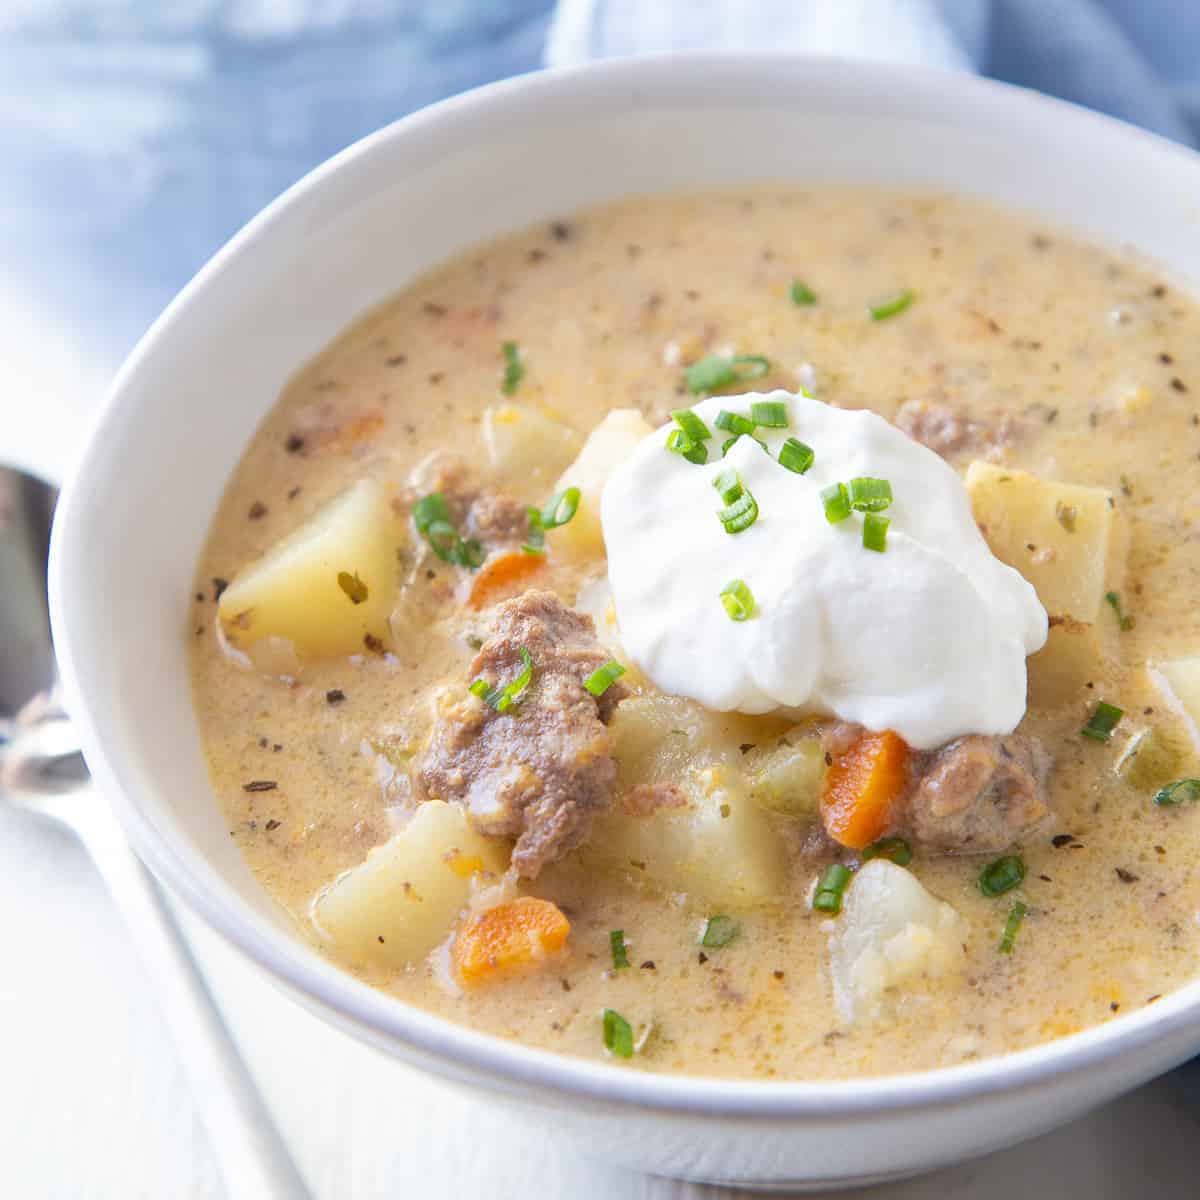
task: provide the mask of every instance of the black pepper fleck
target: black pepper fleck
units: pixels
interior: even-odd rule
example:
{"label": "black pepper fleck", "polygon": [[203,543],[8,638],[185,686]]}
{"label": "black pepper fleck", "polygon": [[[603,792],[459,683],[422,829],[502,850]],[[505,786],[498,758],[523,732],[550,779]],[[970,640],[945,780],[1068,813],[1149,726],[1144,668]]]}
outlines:
{"label": "black pepper fleck", "polygon": [[214,602],[219,601],[222,595],[229,585],[226,579],[219,577],[213,577],[211,581],[213,593],[213,598]]}
{"label": "black pepper fleck", "polygon": [[388,357],[385,361],[387,366],[391,367],[395,367],[403,365],[407,362],[407,355],[402,353]]}
{"label": "black pepper fleck", "polygon": [[243,790],[249,793],[275,790],[278,786],[277,781],[271,780],[253,780],[243,784]]}
{"label": "black pepper fleck", "polygon": [[281,823],[278,819],[270,818],[266,823],[264,827],[267,832],[271,832],[280,827]]}
{"label": "black pepper fleck", "polygon": [[702,965],[708,962],[708,956],[702,951],[698,955],[698,962]]}
{"label": "black pepper fleck", "polygon": [[1170,382],[1170,385],[1172,389],[1179,393],[1186,393],[1188,389],[1185,383],[1178,377],[1173,377]]}
{"label": "black pepper fleck", "polygon": [[647,970],[656,970],[655,962],[652,960],[646,960],[640,964],[640,969]]}
{"label": "black pepper fleck", "polygon": [[447,315],[448,310],[445,305],[430,301],[426,301],[422,307],[425,314],[431,317],[437,318],[441,318]]}
{"label": "black pepper fleck", "polygon": [[346,698],[345,694],[341,689],[335,688],[327,691],[325,695],[326,700],[329,705],[334,706],[343,702]]}
{"label": "black pepper fleck", "polygon": [[570,226],[566,223],[561,221],[556,221],[551,224],[550,229],[551,236],[557,241],[563,242],[569,239],[572,231]]}
{"label": "black pepper fleck", "polygon": [[285,442],[285,450],[289,453],[295,454],[304,451],[306,444],[306,439],[299,433],[294,432],[289,434]]}
{"label": "black pepper fleck", "polygon": [[267,506],[260,500],[255,500],[251,505],[247,513],[248,519],[253,520],[259,520],[267,514],[268,510]]}
{"label": "black pepper fleck", "polygon": [[1115,872],[1118,878],[1122,883],[1131,884],[1138,881],[1139,877],[1132,872],[1122,867],[1116,867]]}

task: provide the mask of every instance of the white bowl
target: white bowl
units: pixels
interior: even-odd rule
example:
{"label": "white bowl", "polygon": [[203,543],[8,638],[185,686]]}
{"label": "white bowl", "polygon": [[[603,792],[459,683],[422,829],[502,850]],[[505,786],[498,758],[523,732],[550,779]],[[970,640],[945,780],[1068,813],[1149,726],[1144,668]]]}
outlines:
{"label": "white bowl", "polygon": [[1200,158],[1174,145],[1062,103],[967,76],[787,54],[717,53],[613,62],[508,81],[432,107],[367,138],[312,173],[259,216],[205,267],[145,336],[115,381],[81,467],[62,496],[54,538],[50,591],[57,651],[89,763],[142,857],[158,876],[312,1010],[391,1055],[554,1116],[553,1127],[612,1159],[658,1174],[766,1186],[825,1186],[890,1178],[1001,1147],[1071,1119],[1200,1050],[1200,982],[1094,1029],[1005,1057],[918,1074],[830,1083],[729,1081],[657,1076],[551,1054],[479,1034],[400,1003],[332,967],[296,935],[238,857],[210,788],[191,704],[184,627],[194,565],[222,489],[243,448],[291,373],[355,317],[449,255],[495,235],[627,194],[730,186],[754,181],[855,182],[976,194],[1028,209],[1114,246],[1129,244],[1168,265],[1179,282],[1200,281]]}

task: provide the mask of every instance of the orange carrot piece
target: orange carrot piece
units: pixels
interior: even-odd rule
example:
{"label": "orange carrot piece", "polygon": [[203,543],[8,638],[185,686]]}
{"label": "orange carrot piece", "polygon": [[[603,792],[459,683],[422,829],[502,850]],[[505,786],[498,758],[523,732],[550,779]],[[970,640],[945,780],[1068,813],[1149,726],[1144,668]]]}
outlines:
{"label": "orange carrot piece", "polygon": [[472,575],[467,601],[468,606],[476,609],[484,607],[501,598],[504,593],[522,583],[545,566],[544,556],[520,551],[501,554],[489,559]]}
{"label": "orange carrot piece", "polygon": [[567,918],[552,902],[534,897],[522,897],[490,909],[467,924],[455,938],[451,953],[458,977],[465,984],[480,983],[536,965],[563,948],[570,928]]}
{"label": "orange carrot piece", "polygon": [[827,833],[839,843],[853,849],[861,849],[875,841],[886,832],[895,805],[908,784],[911,749],[896,733],[887,731],[881,733],[867,732],[833,763],[828,770],[821,800],[821,814]]}

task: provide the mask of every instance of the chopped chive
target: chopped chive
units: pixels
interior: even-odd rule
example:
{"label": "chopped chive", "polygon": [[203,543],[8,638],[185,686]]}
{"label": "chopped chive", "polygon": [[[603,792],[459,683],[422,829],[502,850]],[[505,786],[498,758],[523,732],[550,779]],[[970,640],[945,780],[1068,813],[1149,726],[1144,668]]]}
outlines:
{"label": "chopped chive", "polygon": [[623,930],[618,929],[610,931],[609,938],[614,970],[627,968],[631,966]]}
{"label": "chopped chive", "polygon": [[534,671],[532,658],[528,650],[523,646],[518,649],[523,663],[523,670],[504,687],[492,686],[484,678],[478,678],[471,683],[468,690],[497,712],[504,713],[521,701],[533,678]]}
{"label": "chopped chive", "polygon": [[727,915],[719,914],[708,918],[706,922],[700,938],[700,944],[707,949],[721,948],[727,945],[737,937],[741,929],[741,923]]}
{"label": "chopped chive", "polygon": [[696,413],[689,409],[673,411],[670,415],[675,422],[692,441],[702,441],[711,437],[711,431],[705,423]]}
{"label": "chopped chive", "polygon": [[799,278],[793,279],[790,290],[790,296],[793,303],[798,306],[811,306],[817,302],[817,295]]}
{"label": "chopped chive", "polygon": [[615,681],[626,673],[626,668],[614,659],[610,659],[591,673],[584,682],[585,689],[592,695],[598,697],[602,696]]}
{"label": "chopped chive", "polygon": [[619,1013],[611,1009],[604,1009],[602,1019],[603,1043],[607,1051],[614,1056],[627,1059],[632,1057],[634,1050],[634,1040],[632,1028],[627,1020]]}
{"label": "chopped chive", "polygon": [[1200,779],[1186,778],[1168,784],[1159,790],[1154,797],[1154,804],[1161,807],[1174,807],[1186,802],[1193,802],[1200,799]]}
{"label": "chopped chive", "polygon": [[998,948],[1000,953],[1009,954],[1013,952],[1016,936],[1028,911],[1027,905],[1020,900],[1014,902],[1010,910]]}
{"label": "chopped chive", "polygon": [[849,517],[851,510],[849,494],[845,484],[840,482],[822,489],[820,496],[827,521],[832,524],[841,522]]}
{"label": "chopped chive", "polygon": [[682,428],[674,428],[668,434],[666,445],[667,449],[680,455],[688,461],[701,466],[708,461],[708,450],[705,442],[693,440]]}
{"label": "chopped chive", "polygon": [[525,373],[525,369],[521,360],[519,348],[516,342],[508,341],[502,343],[501,349],[505,362],[505,366],[502,379],[501,390],[506,395],[512,395],[517,391]]}
{"label": "chopped chive", "polygon": [[862,543],[864,548],[881,553],[886,551],[888,529],[890,525],[890,520],[874,512],[869,512],[864,515]]}
{"label": "chopped chive", "polygon": [[420,498],[413,506],[411,515],[418,532],[425,535],[432,524],[439,521],[450,524],[450,516],[447,504],[444,497],[441,493],[435,492]]}
{"label": "chopped chive", "polygon": [[758,506],[753,496],[748,491],[742,490],[736,499],[718,512],[718,516],[728,534],[738,534],[754,524],[758,516]]}
{"label": "chopped chive", "polygon": [[1125,713],[1121,708],[1102,700],[1098,704],[1085,726],[1080,731],[1082,735],[1096,741],[1104,743],[1109,741],[1112,733]]}
{"label": "chopped chive", "polygon": [[865,862],[877,857],[884,858],[900,866],[905,866],[913,859],[913,854],[910,844],[904,839],[900,837],[888,837],[875,842],[865,848],[862,852],[862,857]]}
{"label": "chopped chive", "polygon": [[1024,880],[1026,873],[1025,863],[1019,856],[1007,855],[996,859],[985,867],[979,876],[978,885],[982,893],[989,898],[995,898],[1015,888]]}
{"label": "chopped chive", "polygon": [[751,420],[758,426],[769,428],[787,428],[789,421],[787,407],[785,403],[778,401],[756,401],[751,404]]}
{"label": "chopped chive", "polygon": [[715,354],[707,356],[688,367],[685,373],[685,384],[693,394],[710,393],[735,383],[764,376],[770,368],[769,360],[762,356],[748,355],[728,357]]}
{"label": "chopped chive", "polygon": [[570,522],[577,512],[581,496],[581,490],[577,487],[569,487],[553,496],[540,513],[540,524],[546,530],[552,530]]}
{"label": "chopped chive", "polygon": [[529,532],[526,540],[521,546],[522,551],[529,554],[543,554],[545,547],[545,527],[543,523],[541,510],[533,506],[528,506],[526,510],[529,524]]}
{"label": "chopped chive", "polygon": [[891,486],[889,480],[867,477],[857,477],[850,480],[849,485],[850,505],[854,510],[864,512],[880,512],[889,508],[893,498]]}
{"label": "chopped chive", "polygon": [[1134,618],[1124,613],[1121,601],[1118,592],[1110,591],[1105,594],[1105,600],[1113,610],[1117,620],[1119,629],[1123,632],[1131,629],[1134,625]]}
{"label": "chopped chive", "polygon": [[779,463],[787,469],[798,474],[804,474],[809,470],[815,459],[814,451],[808,445],[793,437],[789,437],[781,446],[778,458]]}
{"label": "chopped chive", "polygon": [[442,493],[431,493],[419,499],[413,506],[411,515],[418,532],[424,537],[436,555],[444,561],[471,569],[477,568],[485,559],[484,549],[476,539],[463,540],[451,522],[448,506]]}
{"label": "chopped chive", "polygon": [[899,314],[909,308],[915,298],[915,293],[910,288],[903,288],[883,298],[868,306],[868,310],[872,320],[881,321]]}
{"label": "chopped chive", "polygon": [[844,891],[851,878],[851,870],[842,864],[835,862],[825,869],[819,880],[813,896],[812,909],[832,915],[837,915],[841,910]]}
{"label": "chopped chive", "polygon": [[723,503],[730,504],[742,495],[743,489],[738,473],[731,469],[722,469],[713,479],[712,484],[720,496]]}
{"label": "chopped chive", "polygon": [[737,436],[754,434],[756,425],[755,421],[740,415],[721,409],[714,422],[716,428],[728,431]]}
{"label": "chopped chive", "polygon": [[337,581],[340,588],[355,606],[367,601],[369,593],[367,585],[361,580],[357,572],[352,574],[343,570],[337,574]]}
{"label": "chopped chive", "polygon": [[741,579],[733,579],[721,590],[720,597],[722,604],[731,620],[743,623],[755,613],[755,600],[749,587]]}

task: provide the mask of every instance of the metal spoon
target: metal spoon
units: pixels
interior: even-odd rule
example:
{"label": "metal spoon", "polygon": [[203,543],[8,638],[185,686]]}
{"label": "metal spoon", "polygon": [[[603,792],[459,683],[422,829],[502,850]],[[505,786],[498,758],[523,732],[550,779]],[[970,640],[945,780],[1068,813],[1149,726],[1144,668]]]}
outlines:
{"label": "metal spoon", "polygon": [[56,496],[55,489],[26,475],[0,467],[0,798],[63,822],[77,834],[93,859],[126,923],[151,977],[229,1195],[250,1200],[305,1200],[310,1194],[233,1043],[212,996],[155,881],[131,851],[106,802],[92,785],[69,720],[58,700],[47,610],[46,569],[50,522]]}

